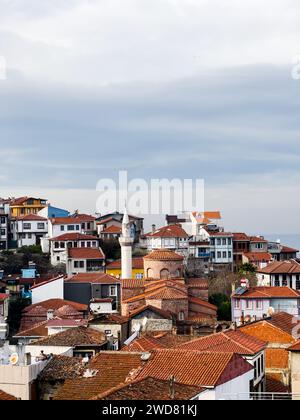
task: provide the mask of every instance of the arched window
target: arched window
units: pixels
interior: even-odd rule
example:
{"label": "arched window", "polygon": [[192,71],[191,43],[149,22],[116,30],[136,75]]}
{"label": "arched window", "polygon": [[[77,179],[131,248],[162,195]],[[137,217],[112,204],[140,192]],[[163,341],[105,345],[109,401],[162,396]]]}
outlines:
{"label": "arched window", "polygon": [[147,271],[147,278],[154,278],[154,274],[152,269],[150,268],[148,268]]}
{"label": "arched window", "polygon": [[160,273],[160,278],[162,279],[166,279],[170,277],[169,272],[170,271],[166,269],[162,269]]}

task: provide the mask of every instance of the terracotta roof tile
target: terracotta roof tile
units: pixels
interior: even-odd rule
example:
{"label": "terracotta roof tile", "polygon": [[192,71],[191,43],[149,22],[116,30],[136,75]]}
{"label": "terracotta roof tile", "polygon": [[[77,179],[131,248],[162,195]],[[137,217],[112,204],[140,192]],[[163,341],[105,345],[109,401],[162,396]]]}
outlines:
{"label": "terracotta roof tile", "polygon": [[144,287],[145,287],[145,280],[143,279],[122,279],[122,289],[140,289]]}
{"label": "terracotta roof tile", "polygon": [[162,316],[162,319],[171,319],[172,317],[171,313],[155,307],[150,305],[145,305],[139,308],[134,311],[130,312],[130,318],[133,318],[143,312],[148,310],[158,314],[158,315]]}
{"label": "terracotta roof tile", "polygon": [[199,298],[194,297],[190,296],[189,297],[189,302],[194,303],[199,305],[204,306],[210,309],[217,311],[218,307],[212,304]]}
{"label": "terracotta roof tile", "polygon": [[99,241],[99,238],[95,236],[91,235],[87,235],[80,233],[65,233],[67,234],[63,234],[57,237],[51,238],[50,241],[58,241],[62,242],[69,241]]}
{"label": "terracotta roof tile", "polygon": [[297,341],[297,342],[288,348],[289,351],[293,351],[297,352],[300,351],[300,340]]}
{"label": "terracotta roof tile", "polygon": [[165,249],[160,249],[152,252],[146,256],[145,255],[144,259],[149,260],[168,261],[183,261],[184,259],[184,257],[172,251]]}
{"label": "terracotta roof tile", "polygon": [[244,256],[251,262],[268,262],[272,261],[273,256],[269,253],[263,252],[254,252],[250,253],[250,252],[248,253],[244,253]]}
{"label": "terracotta roof tile", "polygon": [[300,251],[297,249],[286,246],[282,246],[281,253],[297,253]]}
{"label": "terracotta roof tile", "polygon": [[[168,349],[166,350],[156,350],[152,352],[151,359],[146,363],[144,368],[138,376],[137,379],[152,377],[162,380],[168,380],[172,375],[176,377],[176,382],[193,386],[210,387],[214,387],[252,370],[253,367],[238,355],[231,353],[214,353]],[[233,364],[239,371],[232,371]]]}
{"label": "terracotta roof tile", "polygon": [[23,331],[19,332],[16,336],[17,337],[35,337],[33,338],[47,337],[48,335],[48,330],[46,327],[48,321],[44,321],[44,322],[34,325],[33,327]]}
{"label": "terracotta roof tile", "polygon": [[6,401],[13,400],[17,400],[17,398],[11,395],[6,393],[6,392],[0,390],[0,401]]}
{"label": "terracotta roof tile", "polygon": [[84,283],[103,284],[120,284],[121,280],[114,277],[108,274],[102,273],[79,273],[65,280],[65,282],[72,283]]}
{"label": "terracotta roof tile", "polygon": [[38,215],[33,214],[29,214],[27,215],[18,217],[16,220],[21,221],[32,221],[47,222],[47,219]]}
{"label": "terracotta roof tile", "polygon": [[241,241],[246,242],[244,241],[248,242],[250,241],[250,237],[247,234],[243,233],[238,233],[240,232],[236,233],[237,232],[233,233],[233,240],[236,241]]}
{"label": "terracotta roof tile", "polygon": [[23,311],[25,313],[31,312],[34,308],[39,307],[43,308],[45,310],[57,310],[65,306],[70,306],[75,309],[75,310],[80,312],[83,311],[87,311],[88,307],[88,306],[83,304],[79,304],[79,303],[61,299],[51,299],[31,305],[25,308]]}
{"label": "terracotta roof tile", "polygon": [[101,248],[71,248],[68,250],[69,254],[69,258],[74,259],[85,259],[104,260],[105,256]]}
{"label": "terracotta roof tile", "polygon": [[101,352],[92,359],[87,368],[95,373],[94,377],[88,378],[81,377],[73,380],[67,380],[54,397],[55,400],[87,400],[97,396],[102,393],[127,381],[135,372],[139,370],[143,362],[142,363],[141,357],[142,353],[110,352]]}
{"label": "terracotta roof tile", "polygon": [[297,261],[293,260],[289,260],[291,261],[274,262],[270,264],[266,267],[262,269],[259,270],[260,273],[267,274],[300,274],[300,265]]}
{"label": "terracotta roof tile", "polygon": [[253,287],[249,289],[243,294],[241,295],[234,295],[232,296],[236,299],[252,299],[257,298],[255,299],[272,298],[300,298],[300,292],[295,290],[288,287]]}
{"label": "terracotta roof tile", "polygon": [[106,343],[106,339],[105,335],[101,332],[85,327],[79,327],[75,328],[72,328],[57,334],[46,337],[31,344],[33,345],[40,346],[54,346],[73,347],[87,345],[98,345],[100,346]]}
{"label": "terracotta roof tile", "polygon": [[51,221],[53,225],[59,225],[76,224],[80,224],[86,222],[93,222],[97,219],[96,218],[90,215],[83,214],[79,214],[75,216],[64,217],[58,218],[52,218]]}
{"label": "terracotta roof tile", "polygon": [[152,350],[166,348],[165,346],[153,337],[151,336],[143,336],[136,339],[131,343],[127,345],[122,348],[122,351],[137,352],[148,352]]}
{"label": "terracotta roof tile", "polygon": [[39,381],[64,381],[68,379],[74,379],[82,375],[86,367],[83,365],[81,360],[76,358],[63,356],[59,355],[55,355],[39,375],[38,378]]}
{"label": "terracotta roof tile", "polygon": [[149,233],[144,236],[149,237],[170,238],[182,238],[187,239],[189,236],[186,232],[182,227],[181,225],[177,224],[175,225],[165,226],[159,229],[154,232]]}
{"label": "terracotta roof tile", "polygon": [[121,234],[122,232],[122,228],[118,226],[112,225],[108,227],[100,232],[100,234]]}
{"label": "terracotta roof tile", "polygon": [[193,350],[211,352],[215,352],[236,353],[242,355],[254,355],[264,350],[268,343],[243,333],[239,331],[226,331],[228,332],[223,332],[196,339],[187,343],[181,345],[179,348],[185,350]]}
{"label": "terracotta roof tile", "polygon": [[108,401],[117,400],[158,400],[162,401],[171,400],[189,400],[201,393],[204,389],[200,387],[193,387],[181,384],[175,383],[174,388],[174,397],[170,395],[170,381],[163,381],[153,378],[147,378],[145,379],[139,380],[129,383],[122,384],[106,392],[99,395],[94,399],[99,400],[110,400]]}

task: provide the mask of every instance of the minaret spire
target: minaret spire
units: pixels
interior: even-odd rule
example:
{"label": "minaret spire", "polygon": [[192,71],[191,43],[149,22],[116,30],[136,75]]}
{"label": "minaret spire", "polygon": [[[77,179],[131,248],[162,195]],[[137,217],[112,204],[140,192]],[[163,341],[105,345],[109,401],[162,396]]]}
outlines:
{"label": "minaret spire", "polygon": [[131,235],[131,230],[130,221],[127,209],[127,206],[125,202],[125,208],[123,220],[122,225],[122,235],[119,241],[120,241],[122,257],[122,279],[127,279],[132,278],[132,249],[134,240]]}

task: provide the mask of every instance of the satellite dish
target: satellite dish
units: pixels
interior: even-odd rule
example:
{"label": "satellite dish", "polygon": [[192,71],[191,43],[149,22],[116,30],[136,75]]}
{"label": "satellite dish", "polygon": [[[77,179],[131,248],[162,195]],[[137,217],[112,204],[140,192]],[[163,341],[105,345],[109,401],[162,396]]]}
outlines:
{"label": "satellite dish", "polygon": [[13,353],[10,357],[9,360],[11,365],[15,366],[15,364],[16,366],[19,360],[19,357],[17,353]]}

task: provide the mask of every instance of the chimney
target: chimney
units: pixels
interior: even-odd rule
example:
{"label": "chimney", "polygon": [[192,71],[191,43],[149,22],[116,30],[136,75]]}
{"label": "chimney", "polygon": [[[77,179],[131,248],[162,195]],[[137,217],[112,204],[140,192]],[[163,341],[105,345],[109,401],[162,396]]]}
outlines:
{"label": "chimney", "polygon": [[152,226],[152,232],[153,234],[156,230],[156,226],[154,223]]}
{"label": "chimney", "polygon": [[51,309],[47,311],[47,319],[48,321],[53,319],[54,317],[54,310]]}
{"label": "chimney", "polygon": [[176,380],[174,376],[172,375],[169,379],[169,395],[171,400],[175,400],[175,386]]}

